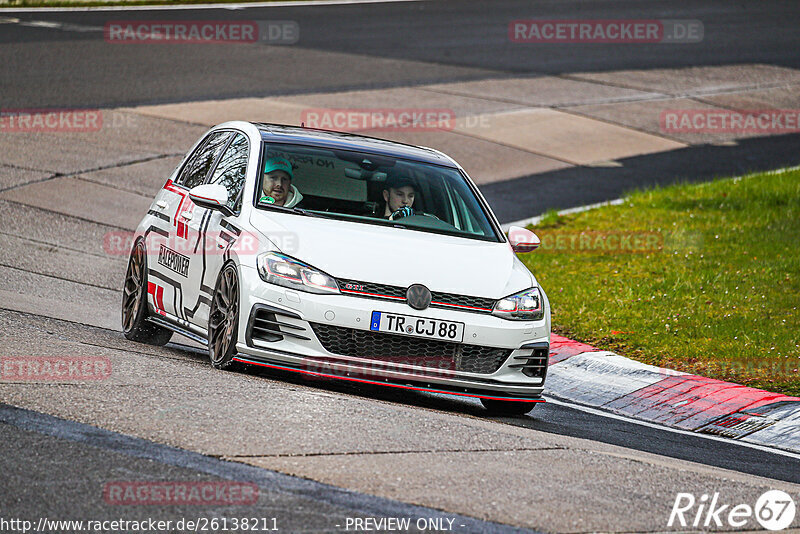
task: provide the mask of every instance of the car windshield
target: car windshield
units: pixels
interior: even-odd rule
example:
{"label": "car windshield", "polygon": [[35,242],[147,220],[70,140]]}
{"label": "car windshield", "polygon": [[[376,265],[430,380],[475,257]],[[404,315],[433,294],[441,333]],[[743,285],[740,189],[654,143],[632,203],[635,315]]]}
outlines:
{"label": "car windshield", "polygon": [[[276,205],[297,208],[297,212],[363,223],[393,226],[411,230],[452,235],[495,242],[501,241],[484,208],[465,178],[457,169],[419,162],[366,153],[297,145],[264,143],[262,162],[269,174],[261,173],[258,188],[257,207],[267,209]],[[277,180],[272,177],[289,164],[291,165],[291,180]]]}

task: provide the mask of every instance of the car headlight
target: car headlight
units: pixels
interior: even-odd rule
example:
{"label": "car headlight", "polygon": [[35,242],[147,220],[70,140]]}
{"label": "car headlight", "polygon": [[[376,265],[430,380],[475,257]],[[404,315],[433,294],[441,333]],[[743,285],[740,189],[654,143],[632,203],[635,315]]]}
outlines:
{"label": "car headlight", "polygon": [[499,300],[495,304],[492,314],[510,320],[538,320],[543,318],[544,314],[544,302],[542,294],[538,287],[534,287]]}
{"label": "car headlight", "polygon": [[257,268],[262,279],[266,282],[307,292],[316,293],[339,293],[339,289],[335,279],[323,272],[300,261],[280,253],[270,252],[260,255],[257,259]]}

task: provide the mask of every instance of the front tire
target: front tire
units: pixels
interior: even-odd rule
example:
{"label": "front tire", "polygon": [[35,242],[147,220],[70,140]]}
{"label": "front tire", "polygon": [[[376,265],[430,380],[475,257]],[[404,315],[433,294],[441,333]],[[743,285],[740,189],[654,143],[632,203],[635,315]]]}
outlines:
{"label": "front tire", "polygon": [[140,240],[135,244],[130,257],[123,289],[122,310],[122,327],[124,336],[130,340],[158,346],[166,345],[172,337],[172,331],[147,321],[148,312],[147,297],[147,258],[144,243]]}
{"label": "front tire", "polygon": [[239,284],[236,268],[232,263],[225,265],[219,275],[215,290],[209,317],[208,338],[209,355],[212,366],[218,369],[232,370],[237,366],[233,359],[237,352],[236,348],[239,320]]}
{"label": "front tire", "polygon": [[484,398],[479,399],[483,405],[491,415],[506,416],[519,416],[527,414],[529,412],[535,407],[536,403],[532,402],[516,401],[507,401]]}

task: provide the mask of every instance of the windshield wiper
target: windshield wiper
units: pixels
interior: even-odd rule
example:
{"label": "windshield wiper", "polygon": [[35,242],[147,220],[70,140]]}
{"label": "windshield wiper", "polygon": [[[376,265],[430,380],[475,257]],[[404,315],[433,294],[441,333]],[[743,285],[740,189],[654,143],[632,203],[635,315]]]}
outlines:
{"label": "windshield wiper", "polygon": [[313,217],[325,218],[329,219],[333,217],[317,212],[311,211],[303,208],[295,207],[290,209],[297,213],[308,216]]}
{"label": "windshield wiper", "polygon": [[306,216],[313,217],[328,218],[332,218],[317,212],[313,212],[302,208],[296,207],[287,207],[273,204],[265,203],[259,203],[258,207],[265,207],[269,209],[275,209],[281,211],[300,214]]}

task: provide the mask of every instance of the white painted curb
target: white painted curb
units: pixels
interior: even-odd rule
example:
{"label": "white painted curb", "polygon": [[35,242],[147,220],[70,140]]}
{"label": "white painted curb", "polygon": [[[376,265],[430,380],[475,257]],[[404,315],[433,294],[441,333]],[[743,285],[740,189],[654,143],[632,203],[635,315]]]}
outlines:
{"label": "white painted curb", "polygon": [[[608,351],[587,351],[566,358],[550,365],[546,381],[546,395],[583,406],[592,407],[628,418],[640,420],[689,432],[725,437],[756,445],[800,453],[800,400],[755,389],[641,363]],[[727,408],[724,404],[703,406],[703,396],[689,389],[683,391],[686,382],[695,382],[698,389],[718,387],[718,391],[745,391],[763,395],[756,408],[738,407]],[[669,403],[660,403],[661,394],[669,399]],[[638,410],[625,409],[638,404]],[[700,406],[693,410],[686,410],[693,406]]]}

